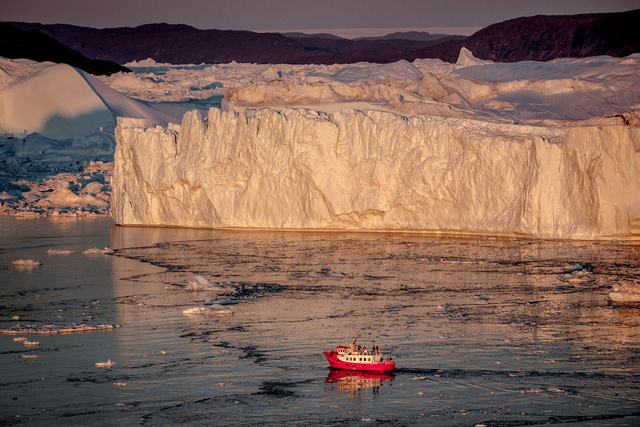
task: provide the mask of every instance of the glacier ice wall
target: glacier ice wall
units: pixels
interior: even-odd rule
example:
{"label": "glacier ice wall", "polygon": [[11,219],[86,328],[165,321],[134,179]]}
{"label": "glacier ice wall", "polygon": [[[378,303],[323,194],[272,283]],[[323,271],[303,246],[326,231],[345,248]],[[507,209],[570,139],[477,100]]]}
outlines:
{"label": "glacier ice wall", "polygon": [[112,217],[121,225],[155,225],[210,228],[227,227],[310,229],[410,230],[520,234],[543,237],[586,238],[640,235],[640,129],[628,126],[549,128],[425,116],[405,117],[387,112],[347,110],[333,114],[301,109],[228,111],[211,108],[206,122],[196,110],[185,114],[182,124],[155,128],[140,120],[119,119],[116,134],[115,168],[112,183]]}

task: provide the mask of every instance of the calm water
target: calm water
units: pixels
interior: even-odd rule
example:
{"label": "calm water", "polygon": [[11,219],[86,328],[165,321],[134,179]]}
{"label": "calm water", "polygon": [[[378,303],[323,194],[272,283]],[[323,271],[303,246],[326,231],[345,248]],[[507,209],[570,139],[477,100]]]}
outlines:
{"label": "calm water", "polygon": [[[638,425],[640,421],[640,314],[637,306],[610,304],[605,297],[612,283],[624,279],[640,279],[639,247],[627,244],[444,238],[400,234],[236,232],[115,227],[110,220],[22,220],[0,216],[0,328],[23,324],[108,323],[122,325],[116,330],[59,335],[29,335],[41,345],[28,348],[8,335],[0,335],[0,425],[206,425],[324,425],[347,424],[441,425],[525,425],[569,422],[581,425]],[[391,375],[345,375],[329,370],[320,351],[349,341],[355,332],[361,332],[364,345],[376,344],[394,356],[399,369]],[[233,316],[202,317],[182,315],[182,310],[216,298],[216,294],[167,291],[164,286],[192,278],[197,274],[241,288],[242,292],[220,298],[237,298]],[[597,278],[592,283],[570,284],[557,278],[579,265]],[[39,260],[43,265],[27,270],[10,266],[19,258]],[[90,247],[120,249],[117,256],[80,254]],[[46,255],[47,249],[71,249],[79,252],[71,255]],[[110,359],[117,364],[111,369],[95,367],[95,363]]]}

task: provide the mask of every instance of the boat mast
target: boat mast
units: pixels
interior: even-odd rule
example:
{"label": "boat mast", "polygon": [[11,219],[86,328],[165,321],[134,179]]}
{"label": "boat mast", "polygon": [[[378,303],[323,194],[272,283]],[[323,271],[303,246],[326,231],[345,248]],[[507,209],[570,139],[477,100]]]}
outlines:
{"label": "boat mast", "polygon": [[361,336],[360,334],[356,334],[352,342],[349,347],[351,351],[355,350],[356,346],[356,342],[359,337]]}

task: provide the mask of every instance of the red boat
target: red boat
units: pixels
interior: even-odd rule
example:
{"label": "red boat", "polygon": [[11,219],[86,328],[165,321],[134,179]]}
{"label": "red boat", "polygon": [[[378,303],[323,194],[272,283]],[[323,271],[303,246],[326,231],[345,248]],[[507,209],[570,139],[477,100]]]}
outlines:
{"label": "red boat", "polygon": [[383,372],[395,370],[395,362],[391,357],[384,357],[381,351],[376,347],[367,351],[367,347],[356,346],[356,341],[361,336],[357,333],[352,342],[348,347],[342,346],[337,346],[335,350],[323,351],[331,367],[336,369]]}

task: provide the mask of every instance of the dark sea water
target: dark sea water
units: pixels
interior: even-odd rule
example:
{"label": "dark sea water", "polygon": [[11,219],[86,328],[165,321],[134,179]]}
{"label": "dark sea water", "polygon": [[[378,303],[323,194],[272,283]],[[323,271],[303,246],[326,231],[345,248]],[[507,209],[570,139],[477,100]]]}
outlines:
{"label": "dark sea water", "polygon": [[[512,239],[440,237],[407,234],[254,232],[118,227],[109,220],[0,219],[0,329],[27,324],[105,323],[121,326],[112,330],[56,335],[0,335],[0,425],[354,425],[407,425],[486,426],[562,423],[585,426],[629,426],[640,425],[640,306],[611,303],[606,296],[612,285],[622,280],[640,280],[640,252],[638,246],[623,242],[552,242]],[[377,345],[396,359],[398,370],[385,375],[330,371],[321,351],[350,341],[357,332],[363,345]],[[169,291],[166,286],[186,283],[198,275],[236,290],[230,293]],[[183,315],[184,310],[214,299],[234,301],[232,315]],[[578,268],[593,275],[594,280],[582,284],[560,280]],[[13,268],[12,261],[29,258],[43,263],[32,269]],[[82,255],[86,248],[116,248],[116,255]],[[12,340],[20,336],[41,343],[31,348]],[[47,249],[73,249],[77,254],[47,255]],[[116,361],[111,369],[95,367],[95,362]]]}

